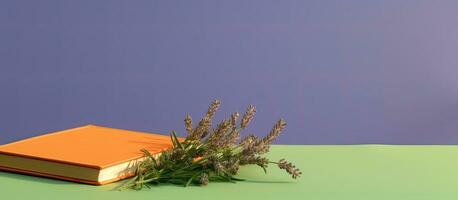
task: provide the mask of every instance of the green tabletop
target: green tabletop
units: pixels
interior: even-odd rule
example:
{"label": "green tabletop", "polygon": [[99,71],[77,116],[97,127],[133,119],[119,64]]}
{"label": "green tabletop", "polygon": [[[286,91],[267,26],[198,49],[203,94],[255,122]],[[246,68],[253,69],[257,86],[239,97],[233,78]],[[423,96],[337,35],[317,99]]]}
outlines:
{"label": "green tabletop", "polygon": [[120,183],[115,183],[103,186],[94,186],[4,172],[0,172],[0,183],[1,199],[108,199],[112,200],[121,199],[216,199],[220,200],[229,199],[273,199],[277,200],[288,199],[308,199],[317,200],[336,199],[341,200],[348,199],[354,200],[361,199],[368,200],[385,199],[389,200],[400,199],[404,200],[437,199],[444,200],[458,198],[458,146],[403,146],[381,145],[277,145],[272,147],[269,157],[275,161],[284,157],[293,162],[302,170],[303,176],[296,180],[291,179],[287,174],[273,166],[269,167],[268,174],[264,174],[261,169],[254,167],[243,167],[239,176],[248,180],[235,183],[211,183],[207,186],[202,187],[198,186],[184,187],[173,185],[162,185],[139,191],[120,191],[112,190]]}

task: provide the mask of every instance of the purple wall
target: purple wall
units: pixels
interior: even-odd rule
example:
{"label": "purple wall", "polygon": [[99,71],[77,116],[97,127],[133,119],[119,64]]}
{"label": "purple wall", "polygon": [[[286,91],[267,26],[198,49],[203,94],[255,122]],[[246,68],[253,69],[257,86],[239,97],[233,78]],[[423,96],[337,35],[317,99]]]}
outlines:
{"label": "purple wall", "polygon": [[255,104],[259,111],[250,131],[265,135],[279,117],[283,117],[290,123],[278,143],[293,144],[337,144],[360,143],[426,144],[458,144],[458,1],[321,1],[269,1],[265,0],[253,1],[150,1],[81,0],[77,1],[51,0],[0,0],[0,144],[44,133],[83,125],[88,123],[136,130],[168,133],[172,129],[182,131],[182,119],[188,112],[196,118],[201,116],[211,99],[220,98],[224,102],[219,117],[234,110],[242,111],[247,104]]}

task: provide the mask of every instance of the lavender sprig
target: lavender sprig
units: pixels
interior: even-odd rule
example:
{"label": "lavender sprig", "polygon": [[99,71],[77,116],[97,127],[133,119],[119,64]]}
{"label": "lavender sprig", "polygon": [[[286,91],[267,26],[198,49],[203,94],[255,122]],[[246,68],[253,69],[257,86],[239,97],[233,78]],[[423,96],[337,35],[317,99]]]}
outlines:
{"label": "lavender sprig", "polygon": [[235,177],[240,167],[244,165],[256,165],[262,168],[266,173],[269,163],[276,164],[279,168],[284,170],[288,173],[295,179],[299,177],[302,173],[293,164],[283,159],[277,162],[273,162],[262,156],[270,150],[270,145],[280,134],[287,124],[282,118],[276,123],[267,136],[260,138],[252,134],[240,139],[240,132],[248,127],[256,112],[256,108],[250,104],[238,124],[240,113],[233,113],[228,119],[222,120],[213,130],[212,125],[212,120],[221,103],[219,100],[214,100],[209,107],[207,112],[194,128],[191,116],[187,115],[185,119],[185,128],[188,133],[184,140],[179,140],[174,131],[171,134],[171,139],[174,147],[163,152],[159,156],[155,157],[146,150],[142,150],[148,158],[137,166],[136,176],[124,184],[122,188],[142,189],[143,187],[164,182],[180,184],[187,186],[191,184],[200,185],[206,185],[212,181],[222,181],[233,182],[237,180],[242,180]]}

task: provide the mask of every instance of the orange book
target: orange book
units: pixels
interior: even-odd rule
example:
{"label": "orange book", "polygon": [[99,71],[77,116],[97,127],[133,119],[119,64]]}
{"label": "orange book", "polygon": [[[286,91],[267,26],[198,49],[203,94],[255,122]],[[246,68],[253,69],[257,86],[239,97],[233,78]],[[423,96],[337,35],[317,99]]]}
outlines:
{"label": "orange book", "polygon": [[145,155],[140,150],[145,149],[156,155],[162,151],[172,147],[170,136],[103,127],[91,125],[85,126],[43,135],[23,140],[0,146],[0,169],[21,173],[48,177],[96,185],[101,185],[109,183],[135,175],[135,167],[138,162],[145,159]]}

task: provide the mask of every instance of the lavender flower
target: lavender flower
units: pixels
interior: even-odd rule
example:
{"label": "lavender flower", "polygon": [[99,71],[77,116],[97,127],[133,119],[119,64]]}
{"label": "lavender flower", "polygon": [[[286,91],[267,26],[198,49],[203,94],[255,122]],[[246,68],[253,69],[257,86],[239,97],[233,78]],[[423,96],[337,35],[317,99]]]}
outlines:
{"label": "lavender flower", "polygon": [[256,108],[252,105],[250,105],[247,109],[242,119],[241,124],[241,128],[243,129],[247,128],[249,124],[252,120],[256,112]]}
{"label": "lavender flower", "polygon": [[209,178],[207,173],[202,173],[200,177],[199,182],[201,185],[207,185],[209,181]]}
{"label": "lavender flower", "polygon": [[187,130],[188,134],[192,134],[193,128],[192,119],[190,115],[188,114],[185,119],[184,121],[185,123],[185,129]]}
{"label": "lavender flower", "polygon": [[285,159],[281,159],[278,163],[278,167],[281,169],[285,169],[288,173],[292,175],[292,178],[296,179],[298,177],[302,174],[296,166],[291,163],[286,161]]}

